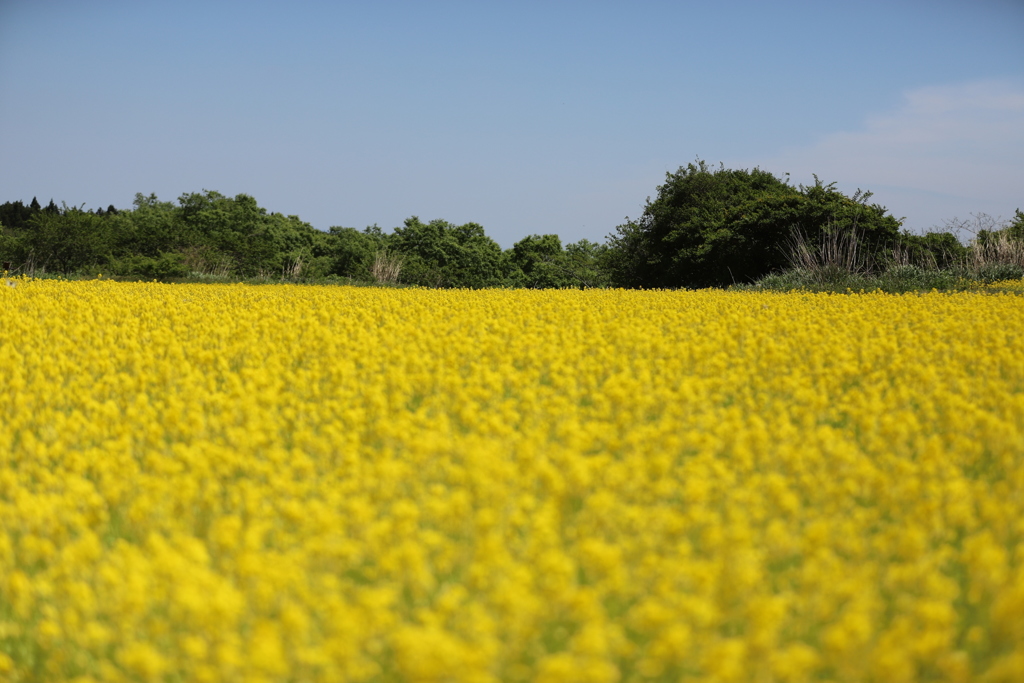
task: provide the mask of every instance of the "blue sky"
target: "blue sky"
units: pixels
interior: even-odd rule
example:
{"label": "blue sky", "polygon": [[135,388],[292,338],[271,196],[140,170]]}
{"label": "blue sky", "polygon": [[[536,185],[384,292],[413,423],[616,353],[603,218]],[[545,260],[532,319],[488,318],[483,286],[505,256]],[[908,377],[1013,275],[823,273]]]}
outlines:
{"label": "blue sky", "polygon": [[529,234],[557,233],[564,241],[603,240],[627,216],[636,217],[667,173],[698,158],[732,168],[762,168],[805,185],[815,175],[849,193],[864,188],[915,232],[980,212],[1008,219],[1024,203],[1024,3],[1020,0],[757,1],[509,2],[311,2],[0,0],[0,201],[33,198],[94,207],[129,207],[137,191],[167,200],[202,189],[253,195],[267,210],[298,215],[321,230],[333,226],[394,228],[408,217],[479,223],[505,248]]}

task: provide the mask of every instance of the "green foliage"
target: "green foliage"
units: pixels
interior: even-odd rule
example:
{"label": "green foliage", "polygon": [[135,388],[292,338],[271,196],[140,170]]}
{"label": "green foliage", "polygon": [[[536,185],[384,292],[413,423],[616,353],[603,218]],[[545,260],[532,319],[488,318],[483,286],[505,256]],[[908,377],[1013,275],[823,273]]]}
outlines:
{"label": "green foliage", "polygon": [[154,195],[137,194],[131,211],[120,211],[111,205],[106,210],[90,211],[74,208],[40,207],[37,200],[27,207],[17,202],[0,205],[0,215],[8,218],[13,226],[0,231],[0,257],[28,273],[56,272],[69,275],[77,271],[101,269],[118,275],[168,278],[189,275],[244,278],[255,277],[309,278],[326,276],[331,269],[331,237],[294,217],[268,213],[246,194],[230,198],[213,191],[182,194],[177,204],[161,201]]}
{"label": "green foliage", "polygon": [[979,270],[962,267],[938,268],[904,264],[897,264],[875,274],[850,272],[839,268],[827,268],[816,271],[804,268],[795,268],[784,272],[771,274],[758,281],[754,288],[781,291],[801,290],[806,291],[839,293],[865,291],[880,291],[892,293],[969,290],[978,285],[1007,280],[1019,279],[1024,273],[1024,269],[994,266]]}
{"label": "green foliage", "polygon": [[321,277],[329,273],[331,264],[329,235],[300,220],[299,216],[274,213],[266,217],[271,253],[264,257],[258,272],[272,274],[280,273],[282,277]]}
{"label": "green foliage", "polygon": [[955,288],[1024,276],[1024,214],[1018,208],[1013,221],[1002,223],[980,214],[973,225],[952,221],[975,236],[970,246],[964,246],[953,231],[917,235],[899,232],[899,222],[859,190],[850,198],[816,179],[812,187],[795,187],[765,171],[716,169],[699,160],[668,176],[654,200],[648,199],[642,217],[619,226],[606,245],[583,240],[564,246],[557,235],[529,235],[504,252],[476,222],[457,225],[439,219],[424,223],[414,215],[389,234],[376,225],[360,230],[338,226],[322,233],[293,215],[266,212],[249,194],[228,197],[212,191],[182,194],[176,203],[137,193],[130,211],[112,206],[94,211],[50,204],[8,202],[0,205],[0,261],[11,263],[13,273],[72,276],[100,272],[128,278],[271,281],[292,280],[356,283],[395,283],[434,287],[706,287],[757,282],[760,288],[787,289],[908,291]]}
{"label": "green foliage", "polygon": [[877,288],[889,292],[922,291],[959,289],[966,286],[968,281],[954,269],[947,267],[932,267],[913,265],[894,265],[888,269],[877,278]]}
{"label": "green foliage", "polygon": [[949,269],[963,263],[968,253],[968,248],[962,244],[953,232],[930,232],[919,236],[905,231],[898,236],[894,249],[893,260],[897,265],[912,265],[935,269]]}
{"label": "green foliage", "polygon": [[592,242],[582,238],[579,242],[567,244],[565,248],[566,266],[571,286],[583,288],[601,288],[609,286],[611,282],[606,263],[610,249],[605,245]]}
{"label": "green foliage", "polygon": [[[179,197],[178,205],[160,201],[154,196],[136,195],[133,211],[127,216],[121,213],[126,227],[121,231],[123,252],[148,257],[158,264],[163,254],[178,253],[182,266],[171,268],[176,272],[182,267],[193,273],[204,275],[232,275],[238,277],[280,276],[289,277],[324,275],[329,271],[329,246],[326,235],[298,218],[277,213],[269,214],[251,196],[243,194],[230,198],[213,191],[187,193]],[[140,274],[150,274],[149,261],[129,259],[126,263]]]}
{"label": "green foliage", "polygon": [[475,223],[455,225],[439,219],[424,223],[415,216],[405,220],[403,227],[396,228],[389,241],[389,246],[405,257],[401,275],[401,282],[432,287],[455,287],[476,288],[499,286],[504,283],[508,273],[508,262],[499,245],[485,234],[483,227]]}
{"label": "green foliage", "polygon": [[[0,206],[0,224],[11,230],[21,230],[27,228],[27,224],[32,215],[38,211],[38,208],[33,209],[31,206],[25,206],[20,200],[13,202],[6,202]],[[38,206],[38,201],[34,203]]]}
{"label": "green foliage", "polygon": [[276,271],[279,264],[273,261],[279,244],[275,244],[275,235],[265,209],[258,206],[254,198],[244,194],[229,198],[211,190],[200,193],[183,194],[179,199],[180,210],[179,219],[184,228],[183,232],[194,237],[198,243],[211,248],[228,259],[230,272],[246,277]]}
{"label": "green foliage", "polygon": [[871,194],[858,192],[851,198],[816,179],[815,186],[794,187],[764,170],[715,169],[700,160],[668,175],[655,200],[648,199],[642,217],[619,226],[608,242],[613,252],[606,260],[614,283],[626,287],[705,287],[752,281],[787,267],[789,258],[787,246],[797,232],[814,242],[826,231],[857,232],[869,254],[891,245],[899,231],[899,222],[879,206],[866,204]]}
{"label": "green foliage", "polygon": [[121,229],[118,233],[120,237],[120,251],[129,254],[135,254],[156,258],[159,254],[183,249],[190,243],[189,236],[184,233],[178,219],[178,211],[173,203],[160,201],[154,193],[147,196],[137,192],[133,204],[134,209],[122,218]]}
{"label": "green foliage", "polygon": [[137,254],[113,260],[108,269],[111,275],[120,276],[127,276],[136,275],[161,280],[186,277],[191,273],[183,253],[164,253],[157,257],[153,257]]}
{"label": "green foliage", "polygon": [[781,291],[801,290],[806,291],[843,293],[850,291],[881,291],[893,293],[914,292],[927,292],[933,289],[946,290],[967,288],[971,283],[952,270],[931,269],[912,265],[897,265],[880,274],[851,273],[840,268],[828,268],[818,271],[799,268],[769,275],[761,279],[756,286],[760,288]]}
{"label": "green foliage", "polygon": [[33,198],[32,202],[26,207],[21,201],[11,202],[6,202],[0,206],[0,262],[11,264],[12,273],[22,271],[29,260],[30,252],[29,240],[30,230],[30,219],[42,210],[37,200]]}
{"label": "green foliage", "polygon": [[29,219],[27,230],[20,236],[23,250],[32,270],[39,269],[67,273],[108,260],[113,244],[109,223],[103,218],[79,208],[64,206],[55,210],[48,207],[36,213]]}
{"label": "green foliage", "polygon": [[24,238],[21,231],[13,230],[0,222],[0,262],[7,263],[13,273],[21,270],[26,261],[27,252]]}
{"label": "green foliage", "polygon": [[368,283],[388,282],[433,287],[605,287],[607,247],[583,240],[563,247],[557,235],[531,236],[506,253],[476,222],[457,225],[440,219],[425,223],[414,215],[388,235],[377,224],[362,230],[334,226],[325,233],[294,217],[265,211],[249,194],[230,197],[209,190],[182,194],[176,202],[162,201],[154,194],[136,193],[131,210],[113,207],[91,211],[57,207],[53,201],[44,209],[35,198],[29,206],[13,201],[0,206],[0,259],[11,263],[14,271],[70,276],[100,272],[123,278],[198,279],[211,281],[288,279]]}
{"label": "green foliage", "polygon": [[330,261],[329,273],[367,282],[372,281],[371,269],[376,255],[387,247],[389,237],[375,224],[360,231],[354,228],[338,227],[331,227],[329,233],[330,239],[328,250]]}
{"label": "green foliage", "polygon": [[[794,244],[793,268],[761,278],[757,283],[757,288],[839,292],[852,291],[917,292],[935,290],[949,291],[974,288],[978,285],[1024,277],[1024,243],[1011,240],[1006,229],[995,231],[981,230],[971,247],[965,247],[953,232],[937,232],[921,235],[906,233],[900,234],[889,257],[876,259],[873,267],[867,267],[858,254],[857,232],[846,237],[830,230],[814,249],[798,239]],[[983,225],[995,224],[983,215],[976,221]]]}
{"label": "green foliage", "polygon": [[1024,241],[1024,213],[1019,208],[1016,209],[1014,218],[1007,226],[1007,232],[1010,238],[1017,241]]}
{"label": "green foliage", "polygon": [[566,264],[566,255],[563,250],[560,238],[556,234],[542,235],[531,235],[515,243],[508,256],[512,267],[509,280],[519,287],[534,288],[564,288],[573,284],[567,279]]}
{"label": "green foliage", "polygon": [[986,282],[1020,278],[1024,272],[1024,218],[1018,208],[1014,220],[1001,223],[985,214],[974,215],[974,223],[979,229],[975,231],[975,237],[968,250],[966,265],[975,279]]}
{"label": "green foliage", "polygon": [[604,287],[610,283],[603,262],[608,247],[585,240],[566,245],[564,249],[557,235],[531,235],[518,242],[507,253],[510,264],[508,286],[532,288],[573,288]]}
{"label": "green foliage", "polygon": [[1003,242],[1024,243],[1024,214],[1017,208],[1013,220],[1001,222],[985,213],[973,215],[973,221],[960,221],[954,219],[949,222],[961,229],[974,234],[974,245],[986,247]]}
{"label": "green foliage", "polygon": [[1005,262],[993,262],[981,264],[973,269],[971,273],[972,277],[979,282],[988,283],[1010,280],[1018,280],[1024,278],[1024,266],[1018,263]]}
{"label": "green foliage", "polygon": [[770,274],[760,279],[756,284],[756,288],[781,291],[797,290],[843,292],[850,290],[855,291],[873,289],[869,284],[869,278],[864,274],[846,271],[836,267],[828,267],[819,269],[795,268],[780,272]]}

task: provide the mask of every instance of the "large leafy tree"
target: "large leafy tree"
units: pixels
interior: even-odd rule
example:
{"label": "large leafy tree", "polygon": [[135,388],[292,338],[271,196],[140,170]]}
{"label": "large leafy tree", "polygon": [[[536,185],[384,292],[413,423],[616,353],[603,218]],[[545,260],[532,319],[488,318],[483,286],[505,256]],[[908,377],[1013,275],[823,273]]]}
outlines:
{"label": "large leafy tree", "polygon": [[712,167],[700,159],[668,175],[654,200],[648,198],[642,217],[619,226],[609,238],[610,253],[607,261],[615,284],[631,287],[705,287],[752,281],[789,265],[789,250],[796,235],[813,242],[829,231],[855,233],[868,253],[894,241],[899,233],[900,222],[879,205],[866,203],[871,194],[858,191],[852,198],[841,194],[833,184],[826,185],[817,180],[812,187],[796,187],[762,169],[740,170]]}
{"label": "large leafy tree", "polygon": [[29,220],[39,209],[34,209],[30,206],[25,206],[20,200],[13,202],[6,202],[0,206],[0,224],[10,229],[17,230],[24,229],[27,225]]}
{"label": "large leafy tree", "polygon": [[499,245],[486,235],[483,227],[475,223],[455,225],[443,220],[435,220],[425,223],[414,216],[405,220],[403,226],[395,229],[388,245],[405,257],[401,278],[404,282],[426,286],[478,288],[499,285],[504,281],[508,263]]}
{"label": "large leafy tree", "polygon": [[606,262],[609,250],[607,245],[595,243],[583,238],[579,241],[565,246],[565,261],[567,274],[571,286],[584,288],[605,287],[610,283]]}
{"label": "large leafy tree", "polygon": [[19,202],[0,204],[0,262],[10,262],[13,268],[33,272],[39,270],[68,273],[96,268],[119,275],[178,276],[194,273],[249,277],[256,275],[299,277],[324,275],[329,271],[331,260],[331,237],[294,216],[266,212],[250,195],[225,196],[213,191],[182,194],[177,203],[160,201],[155,194],[136,194],[132,210],[118,211],[112,204],[104,211],[84,211],[79,208],[58,207],[53,201],[44,209],[35,198],[27,208]]}
{"label": "large leafy tree", "polygon": [[207,249],[206,259],[221,257],[230,273],[243,276],[274,275],[317,264],[316,271],[326,270],[328,247],[317,230],[297,217],[275,213],[270,214],[249,195],[240,194],[230,198],[213,191],[199,193],[184,194],[180,197],[176,219],[178,234],[194,249]]}
{"label": "large leafy tree", "polygon": [[1009,223],[1007,227],[1008,235],[1013,239],[1019,241],[1024,241],[1024,213],[1019,208],[1015,210],[1015,216]]}
{"label": "large leafy tree", "polygon": [[255,199],[248,195],[240,194],[232,199],[214,191],[205,191],[201,193],[188,193],[179,197],[180,219],[188,232],[195,236],[200,243],[212,248],[227,258],[232,271],[245,276],[251,276],[272,270],[273,266],[268,262],[273,256],[273,240],[267,220],[266,210],[258,206]]}
{"label": "large leafy tree", "polygon": [[373,277],[371,271],[376,257],[387,249],[389,237],[378,225],[374,224],[361,231],[350,227],[332,226],[329,230],[329,239],[330,273],[363,281],[371,281]]}
{"label": "large leafy tree", "polygon": [[145,195],[137,193],[134,198],[133,209],[127,213],[128,219],[124,228],[119,233],[122,240],[122,248],[125,252],[146,257],[155,257],[163,253],[181,249],[189,243],[187,237],[183,232],[179,223],[177,207],[171,202],[160,201],[155,194]]}
{"label": "large leafy tree", "polygon": [[515,243],[509,255],[513,267],[511,279],[516,286],[531,288],[563,288],[572,285],[567,281],[566,256],[559,237],[553,234],[546,235],[530,235]]}
{"label": "large leafy tree", "polygon": [[953,232],[931,232],[923,234],[915,234],[905,231],[897,239],[894,255],[897,264],[904,264],[929,267],[946,268],[954,267],[963,263],[968,254],[968,248],[963,245]]}
{"label": "large leafy tree", "polygon": [[510,286],[533,288],[575,288],[600,287],[609,284],[602,266],[602,259],[608,248],[585,239],[563,246],[557,234],[543,235],[531,235],[514,244],[513,248],[507,252],[511,268],[507,282]]}
{"label": "large leafy tree", "polygon": [[23,239],[31,269],[65,273],[108,261],[114,243],[110,222],[105,218],[75,207],[64,206],[53,210],[48,207],[33,215]]}
{"label": "large leafy tree", "polygon": [[40,211],[38,202],[34,197],[32,205],[26,206],[20,201],[6,202],[0,206],[0,261],[16,271],[24,267],[29,258],[30,250],[28,239],[31,230],[30,221],[33,216]]}

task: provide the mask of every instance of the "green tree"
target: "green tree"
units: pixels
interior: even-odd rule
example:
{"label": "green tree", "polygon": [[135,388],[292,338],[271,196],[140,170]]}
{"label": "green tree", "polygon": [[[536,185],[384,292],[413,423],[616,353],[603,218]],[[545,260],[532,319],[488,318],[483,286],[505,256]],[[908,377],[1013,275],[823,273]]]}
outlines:
{"label": "green tree", "polygon": [[610,276],[606,263],[607,255],[609,251],[607,245],[595,243],[583,238],[579,241],[565,246],[565,266],[567,270],[567,278],[571,286],[586,288],[596,288],[607,287],[611,282]]}
{"label": "green tree", "polygon": [[931,232],[920,235],[904,231],[897,239],[895,254],[899,265],[902,260],[907,265],[914,265],[927,268],[939,268],[946,269],[962,264],[968,253],[968,248],[962,244],[955,234],[951,232]]}
{"label": "green tree", "polygon": [[330,248],[327,234],[314,228],[295,215],[284,215],[277,212],[267,215],[266,222],[273,253],[264,257],[263,267],[274,273],[280,272],[282,277],[318,277],[328,274],[331,265]]}
{"label": "green tree", "polygon": [[513,267],[509,280],[517,286],[531,288],[564,288],[573,284],[567,278],[566,256],[559,237],[553,234],[546,235],[530,235],[514,244],[509,256]]}
{"label": "green tree", "polygon": [[9,229],[16,230],[26,229],[28,221],[39,209],[34,209],[30,206],[25,206],[20,200],[13,202],[6,202],[0,206],[0,223]]}
{"label": "green tree", "polygon": [[20,201],[6,202],[0,206],[0,262],[9,263],[13,273],[22,270],[29,260],[29,252],[28,239],[31,230],[30,221],[33,216],[41,210],[38,206],[38,201],[34,200],[35,209],[32,205],[26,206]]}
{"label": "green tree", "polygon": [[1018,241],[1024,241],[1024,213],[1019,208],[1016,209],[1014,218],[1010,221],[1007,227],[1007,232],[1011,239]]}
{"label": "green tree", "polygon": [[360,231],[354,228],[332,226],[329,230],[329,255],[331,260],[330,273],[365,282],[372,281],[371,269],[377,254],[387,248],[388,236],[375,224]]}
{"label": "green tree", "polygon": [[455,225],[439,219],[424,223],[414,216],[405,221],[403,226],[395,229],[390,239],[390,246],[405,258],[401,278],[404,282],[426,286],[476,288],[501,285],[507,277],[506,260],[499,245],[486,235],[483,227],[475,223]]}
{"label": "green tree", "polygon": [[232,199],[212,190],[200,193],[187,193],[179,197],[179,218],[185,234],[194,247],[205,248],[213,252],[212,259],[223,258],[226,270],[230,273],[245,277],[274,274],[278,269],[278,263],[275,259],[275,241],[266,210],[259,206],[253,197],[241,193]]}
{"label": "green tree", "polygon": [[821,238],[827,231],[855,232],[869,254],[891,245],[899,233],[900,221],[886,214],[885,207],[866,203],[871,194],[858,191],[851,199],[815,178],[815,186],[796,187],[764,170],[714,169],[701,160],[668,174],[654,201],[648,198],[642,217],[619,226],[609,238],[610,253],[606,259],[614,284],[630,287],[693,287],[724,286],[737,282],[749,282],[789,266],[789,248],[796,233],[813,242]]}
{"label": "green tree", "polygon": [[45,209],[37,213],[30,219],[29,228],[25,237],[25,244],[32,270],[40,269],[46,272],[71,273],[87,267],[93,267],[109,261],[112,245],[110,226],[104,218],[76,207],[64,206],[56,211]]}
{"label": "green tree", "polygon": [[210,190],[183,194],[176,203],[160,201],[156,195],[136,194],[132,210],[118,211],[112,204],[105,210],[85,211],[79,208],[57,207],[53,200],[44,210],[35,198],[28,208],[17,202],[0,205],[0,217],[14,219],[0,231],[0,257],[34,272],[35,268],[66,273],[94,266],[118,275],[142,275],[148,277],[172,277],[192,273],[247,277],[260,275],[296,278],[317,277],[329,273],[333,257],[331,236],[312,227],[294,215],[270,214],[249,195],[241,194],[231,198]]}
{"label": "green tree", "polygon": [[185,260],[185,252],[190,244],[178,219],[178,209],[174,203],[160,201],[155,194],[146,195],[136,193],[131,210],[119,211],[111,205],[102,216],[109,226],[113,247],[108,269],[114,275],[135,275],[150,278],[165,278],[186,276],[192,270]]}
{"label": "green tree", "polygon": [[174,203],[160,201],[155,194],[145,195],[136,193],[133,203],[133,208],[128,214],[128,221],[120,232],[121,242],[119,246],[124,252],[150,257],[157,257],[162,253],[180,250],[188,245],[189,241],[180,224]]}
{"label": "green tree", "polygon": [[580,288],[603,287],[609,285],[609,277],[604,263],[607,247],[585,239],[563,246],[558,235],[531,235],[514,244],[513,248],[507,251],[510,269],[506,285],[515,287],[538,288]]}

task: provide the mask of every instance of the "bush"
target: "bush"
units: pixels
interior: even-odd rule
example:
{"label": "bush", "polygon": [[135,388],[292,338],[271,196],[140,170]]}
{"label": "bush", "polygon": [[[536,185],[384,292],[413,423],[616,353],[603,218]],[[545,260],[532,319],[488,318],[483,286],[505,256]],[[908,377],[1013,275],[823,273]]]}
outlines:
{"label": "bush", "polygon": [[1015,280],[1024,278],[1024,268],[1021,264],[1008,262],[988,262],[971,269],[971,274],[974,279],[980,282],[989,283],[1010,280]]}
{"label": "bush", "polygon": [[965,279],[955,271],[950,269],[933,269],[912,265],[897,265],[890,268],[879,277],[878,288],[884,291],[894,292],[915,291],[945,290],[958,288],[965,285]]}
{"label": "bush", "polygon": [[947,269],[961,265],[968,254],[968,249],[953,232],[932,232],[921,235],[904,232],[896,239],[891,260],[893,265],[914,265],[934,269]]}
{"label": "bush", "polygon": [[507,276],[507,258],[497,243],[486,235],[483,227],[475,223],[455,225],[440,219],[424,223],[414,216],[405,221],[403,226],[396,228],[388,240],[388,247],[404,257],[401,279],[404,283],[432,287],[477,288],[502,285]]}
{"label": "bush", "polygon": [[157,258],[135,255],[112,261],[109,267],[111,274],[121,276],[143,276],[148,278],[163,279],[175,277],[184,277],[190,275],[190,270],[185,261],[185,256],[180,253],[162,254]]}
{"label": "bush", "polygon": [[856,231],[865,256],[871,258],[891,247],[899,232],[899,222],[878,205],[866,203],[871,194],[859,191],[849,198],[836,190],[834,184],[824,185],[817,178],[814,187],[794,187],[764,170],[713,169],[701,160],[668,175],[655,200],[648,199],[642,217],[619,226],[616,233],[609,236],[609,265],[615,285],[630,287],[706,287],[751,282],[788,268],[794,232],[814,244],[827,230],[841,235]]}

